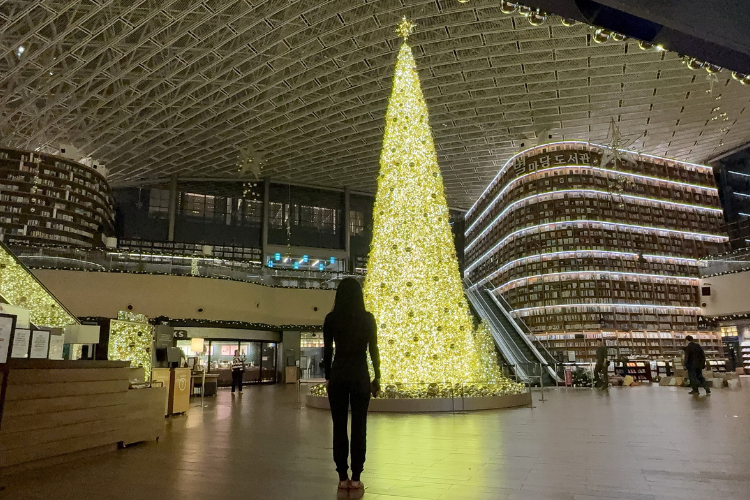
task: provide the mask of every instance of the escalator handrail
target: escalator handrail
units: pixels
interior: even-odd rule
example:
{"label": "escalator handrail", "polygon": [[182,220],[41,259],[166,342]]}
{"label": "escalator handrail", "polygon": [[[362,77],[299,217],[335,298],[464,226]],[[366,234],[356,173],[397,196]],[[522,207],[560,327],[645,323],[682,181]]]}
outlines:
{"label": "escalator handrail", "polygon": [[[531,331],[525,323],[521,317],[515,317],[512,321],[520,327],[526,328],[524,333],[528,336],[533,335]],[[546,357],[545,361],[549,364],[549,361],[556,363],[555,359],[547,348],[543,343],[539,342],[539,346],[543,349],[544,353],[546,353]],[[512,308],[505,298],[499,293],[497,297],[505,307],[507,311],[511,311]]]}
{"label": "escalator handrail", "polygon": [[531,350],[541,364],[547,367],[549,373],[557,382],[561,381],[555,370],[542,355],[533,343],[521,329],[511,315],[501,303],[492,291],[485,287],[484,290],[492,299],[505,317],[510,321],[517,333]]}
{"label": "escalator handrail", "polygon": [[[498,347],[506,359],[514,368],[517,378],[525,382],[529,382],[529,377],[523,365],[529,363],[525,356],[516,346],[510,344],[497,332],[501,330],[505,332],[505,328],[497,320],[492,312],[487,309],[489,305],[481,294],[476,290],[472,290],[467,287],[467,294],[477,310],[484,319],[488,321],[492,335]],[[508,331],[505,335],[509,335]]]}

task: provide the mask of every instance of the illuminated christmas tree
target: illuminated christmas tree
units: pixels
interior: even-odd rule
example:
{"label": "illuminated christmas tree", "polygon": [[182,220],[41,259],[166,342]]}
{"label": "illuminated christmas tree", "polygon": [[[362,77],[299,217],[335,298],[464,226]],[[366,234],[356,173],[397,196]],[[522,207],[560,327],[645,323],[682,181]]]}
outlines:
{"label": "illuminated christmas tree", "polygon": [[373,313],[377,321],[382,375],[384,383],[438,383],[487,382],[507,384],[506,392],[514,392],[518,388],[500,375],[493,341],[487,329],[474,333],[473,321],[464,293],[449,218],[449,213],[427,110],[411,48],[406,42],[415,25],[404,19],[397,30],[404,40],[399,51],[387,113],[374,213],[373,235],[364,290],[367,309]]}

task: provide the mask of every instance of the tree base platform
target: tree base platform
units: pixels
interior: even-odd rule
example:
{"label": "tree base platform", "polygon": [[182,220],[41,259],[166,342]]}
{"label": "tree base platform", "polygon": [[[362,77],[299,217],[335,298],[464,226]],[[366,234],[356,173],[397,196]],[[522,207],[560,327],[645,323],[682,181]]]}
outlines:
{"label": "tree base platform", "polygon": [[[527,406],[531,405],[531,395],[528,391],[524,393],[499,396],[454,398],[396,399],[377,398],[370,400],[369,412],[420,413],[488,410]],[[311,408],[330,409],[328,397],[306,394],[306,405]]]}

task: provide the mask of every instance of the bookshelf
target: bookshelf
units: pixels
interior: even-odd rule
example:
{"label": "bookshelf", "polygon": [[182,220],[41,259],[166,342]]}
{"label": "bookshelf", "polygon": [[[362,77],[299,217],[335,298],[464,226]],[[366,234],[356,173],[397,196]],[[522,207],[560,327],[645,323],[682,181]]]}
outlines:
{"label": "bookshelf", "polygon": [[[652,380],[652,374],[650,362],[646,361],[630,361],[626,363],[622,362],[614,362],[614,370],[615,374],[622,375],[626,374],[632,376],[634,380],[643,382]],[[627,370],[625,369],[625,365],[627,365]]]}
{"label": "bookshelf", "polygon": [[[703,347],[708,358],[714,358],[723,356],[723,344],[718,333],[710,332],[635,332],[623,331],[605,332],[568,333],[535,335],[535,340],[545,347],[559,359],[570,360],[568,352],[574,352],[576,361],[592,362],[596,361],[596,349],[599,344],[598,339],[602,338],[608,348],[609,358],[614,359],[623,357],[649,359],[662,359],[678,357],[682,356],[685,343],[684,336],[693,335]],[[750,363],[750,343],[746,347],[748,356],[746,360]]]}
{"label": "bookshelf", "polygon": [[[516,318],[522,319],[532,334],[554,337],[551,348],[573,352],[578,360],[594,359],[595,343],[580,340],[579,335],[594,331],[617,331],[610,346],[619,355],[654,358],[681,353],[684,336],[698,330],[700,258],[727,249],[721,206],[711,167],[651,156],[642,156],[624,169],[600,162],[606,152],[596,145],[565,141],[539,145],[519,153],[498,175],[465,217],[465,274],[468,280],[504,297]],[[721,355],[721,348],[713,338],[706,338],[709,356]]]}
{"label": "bookshelf", "polygon": [[747,374],[750,371],[750,340],[745,340],[740,343],[740,356],[741,360],[737,360],[745,370]]}
{"label": "bookshelf", "polygon": [[93,247],[99,229],[110,230],[113,225],[114,215],[113,202],[110,188],[104,176],[97,169],[57,156],[8,148],[0,148],[0,230],[6,243],[15,245]]}

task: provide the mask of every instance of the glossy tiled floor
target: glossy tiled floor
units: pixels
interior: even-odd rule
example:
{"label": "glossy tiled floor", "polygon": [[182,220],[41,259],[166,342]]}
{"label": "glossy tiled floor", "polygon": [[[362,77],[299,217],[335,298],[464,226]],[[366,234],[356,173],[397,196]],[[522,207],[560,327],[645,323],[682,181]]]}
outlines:
{"label": "glossy tiled floor", "polygon": [[[618,388],[605,392],[577,389],[548,391],[542,404],[534,394],[535,408],[448,415],[370,415],[368,459],[363,479],[367,487],[365,499],[490,499],[559,500],[750,499],[750,379],[744,379],[745,387],[737,391],[715,390],[711,398],[689,396],[684,389],[652,387]],[[299,404],[295,386],[248,387],[240,398],[223,391],[203,409],[197,406],[173,422],[167,438],[157,444],[142,445],[50,470],[43,470],[3,480],[7,487],[0,499],[86,500],[90,499],[127,500],[185,499],[208,500],[261,499],[337,499],[331,452],[331,423],[326,411],[307,409]]]}

